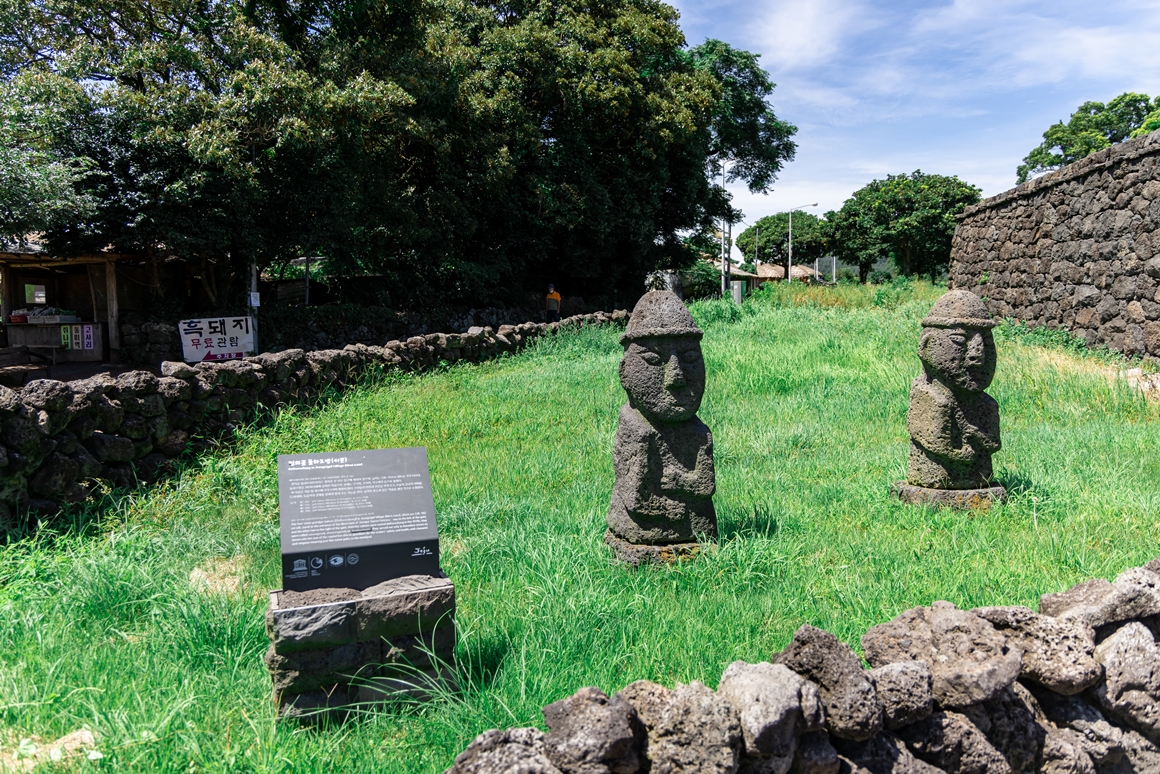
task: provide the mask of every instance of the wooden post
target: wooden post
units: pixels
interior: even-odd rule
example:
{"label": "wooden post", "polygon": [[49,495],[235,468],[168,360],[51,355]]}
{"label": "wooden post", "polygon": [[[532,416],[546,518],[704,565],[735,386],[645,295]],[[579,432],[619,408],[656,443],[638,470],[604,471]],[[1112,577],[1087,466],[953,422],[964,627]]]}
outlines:
{"label": "wooden post", "polygon": [[0,321],[4,324],[8,324],[8,315],[13,311],[12,274],[9,264],[5,263],[0,265]]}
{"label": "wooden post", "polygon": [[108,320],[108,337],[110,352],[110,361],[115,362],[120,362],[120,339],[116,271],[115,261],[109,260],[106,264],[106,285]]}

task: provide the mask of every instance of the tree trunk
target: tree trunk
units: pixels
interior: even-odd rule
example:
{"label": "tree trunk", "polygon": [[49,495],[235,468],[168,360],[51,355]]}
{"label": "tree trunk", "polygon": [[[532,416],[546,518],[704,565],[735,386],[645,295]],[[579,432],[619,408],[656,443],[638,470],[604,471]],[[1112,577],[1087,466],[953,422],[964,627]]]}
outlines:
{"label": "tree trunk", "polygon": [[159,262],[153,245],[149,244],[146,248],[147,259],[150,265],[151,273],[152,290],[156,297],[165,298],[165,291],[160,281],[159,270]]}
{"label": "tree trunk", "polygon": [[216,287],[216,278],[212,273],[212,269],[204,254],[200,255],[201,265],[201,282],[214,308],[218,306]]}

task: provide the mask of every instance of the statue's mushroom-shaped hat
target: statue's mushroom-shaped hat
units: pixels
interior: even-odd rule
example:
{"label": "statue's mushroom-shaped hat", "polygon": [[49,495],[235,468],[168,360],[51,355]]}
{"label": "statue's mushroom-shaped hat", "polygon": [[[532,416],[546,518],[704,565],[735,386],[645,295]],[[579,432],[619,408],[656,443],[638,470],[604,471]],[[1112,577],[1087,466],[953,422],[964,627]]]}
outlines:
{"label": "statue's mushroom-shaped hat", "polygon": [[643,338],[688,336],[700,339],[703,333],[682,301],[671,291],[662,290],[646,293],[636,304],[625,332],[620,338],[620,343],[624,345]]}
{"label": "statue's mushroom-shaped hat", "polygon": [[927,316],[921,322],[922,327],[953,328],[994,328],[997,324],[979,297],[966,290],[956,289],[948,292],[935,303]]}

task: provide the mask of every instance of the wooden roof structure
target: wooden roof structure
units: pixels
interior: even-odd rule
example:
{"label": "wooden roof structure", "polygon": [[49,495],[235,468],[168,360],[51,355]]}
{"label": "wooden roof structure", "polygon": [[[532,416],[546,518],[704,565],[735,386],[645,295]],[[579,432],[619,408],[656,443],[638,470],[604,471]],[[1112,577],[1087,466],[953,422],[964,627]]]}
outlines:
{"label": "wooden roof structure", "polygon": [[15,309],[22,307],[15,285],[14,273],[23,270],[59,271],[65,268],[86,267],[95,319],[107,322],[107,343],[114,359],[120,351],[120,334],[116,264],[122,260],[140,261],[141,255],[101,251],[71,256],[58,256],[47,251],[36,235],[31,235],[19,244],[0,243],[0,323],[7,324],[9,314]]}

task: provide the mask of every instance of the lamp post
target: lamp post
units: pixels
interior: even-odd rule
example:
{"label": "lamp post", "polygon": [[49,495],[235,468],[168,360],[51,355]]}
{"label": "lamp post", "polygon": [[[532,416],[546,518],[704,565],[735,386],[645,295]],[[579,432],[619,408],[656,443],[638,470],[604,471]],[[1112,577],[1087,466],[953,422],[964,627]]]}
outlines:
{"label": "lamp post", "polygon": [[793,208],[789,212],[789,221],[788,232],[789,230],[787,277],[787,282],[792,282],[792,250],[793,246],[792,235],[792,214],[795,209],[799,209],[805,207],[816,207],[819,203],[806,204]]}

